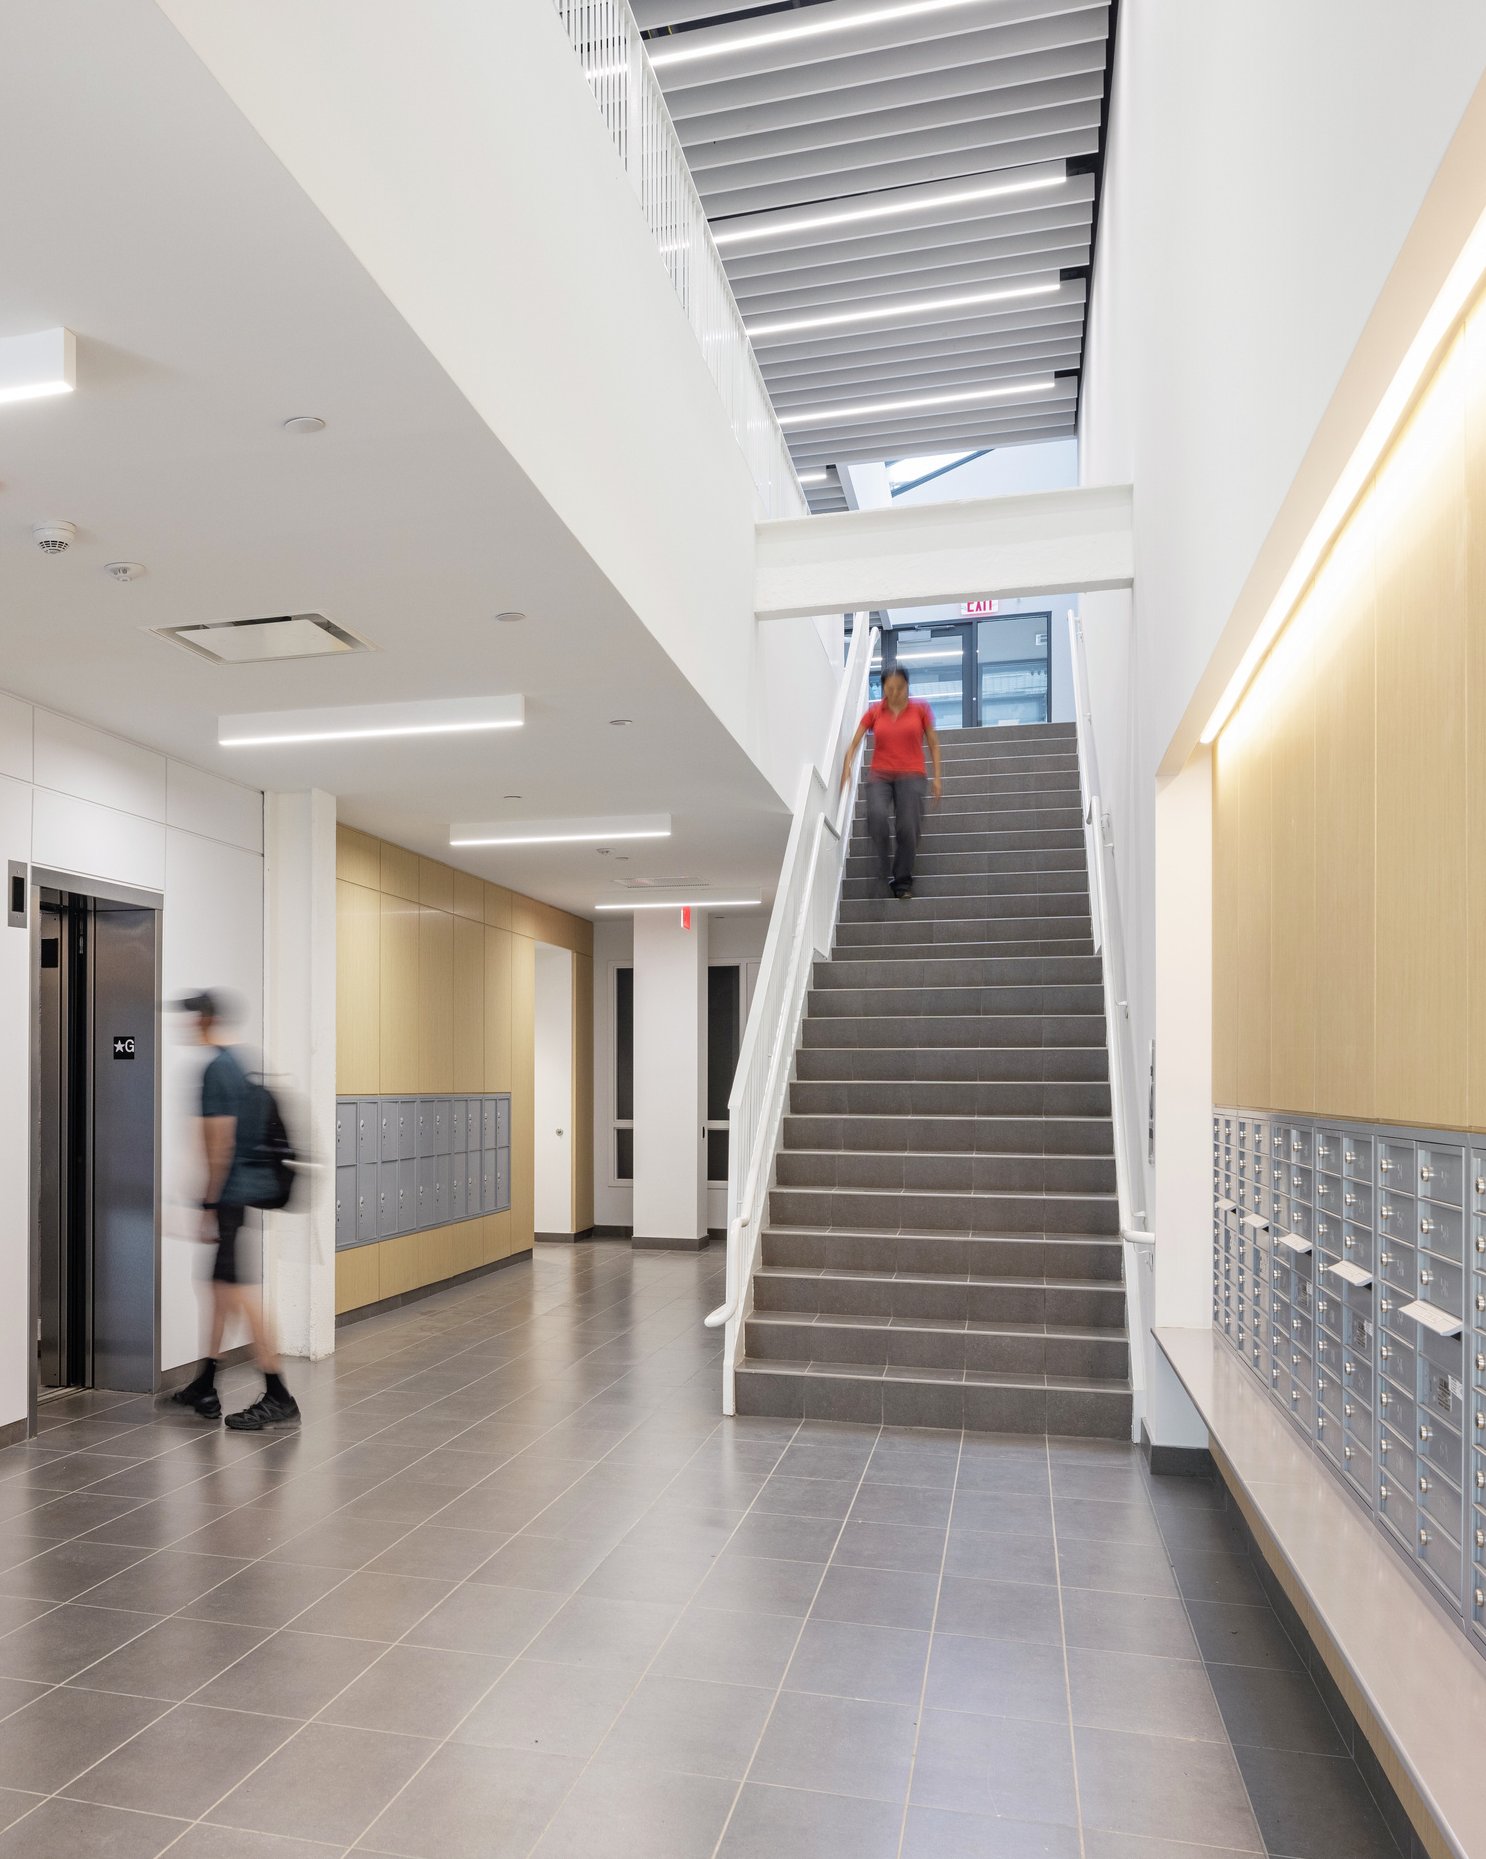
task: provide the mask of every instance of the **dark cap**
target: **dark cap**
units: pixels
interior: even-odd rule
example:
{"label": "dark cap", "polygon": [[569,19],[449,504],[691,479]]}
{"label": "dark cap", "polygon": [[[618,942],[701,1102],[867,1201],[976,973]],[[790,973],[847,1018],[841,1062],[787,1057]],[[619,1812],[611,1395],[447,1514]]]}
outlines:
{"label": "dark cap", "polygon": [[180,998],[171,1003],[172,1010],[213,1019],[220,1018],[219,1002],[210,991],[203,990]]}

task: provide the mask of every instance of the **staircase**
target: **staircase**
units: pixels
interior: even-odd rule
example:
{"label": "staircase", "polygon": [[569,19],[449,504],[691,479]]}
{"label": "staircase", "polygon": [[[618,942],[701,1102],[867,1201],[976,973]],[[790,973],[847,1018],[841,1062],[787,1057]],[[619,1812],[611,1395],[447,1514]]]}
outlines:
{"label": "staircase", "polygon": [[879,882],[859,803],[832,960],[816,964],[736,1381],[737,1412],[900,1425],[1129,1438],[1131,1406],[1101,975],[1093,944],[1073,725],[956,731],[943,736],[944,798],[921,839],[913,900],[897,902]]}

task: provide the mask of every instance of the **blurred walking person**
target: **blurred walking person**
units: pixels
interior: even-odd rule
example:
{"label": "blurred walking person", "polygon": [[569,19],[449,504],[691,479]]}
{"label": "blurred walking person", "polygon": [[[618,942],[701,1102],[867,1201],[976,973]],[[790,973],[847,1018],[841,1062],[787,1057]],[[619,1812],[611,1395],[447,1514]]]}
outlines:
{"label": "blurred walking person", "polygon": [[177,1002],[177,1009],[194,1017],[196,1038],[213,1053],[202,1074],[200,1120],[205,1183],[201,1204],[201,1240],[216,1247],[210,1281],[212,1300],[209,1351],[192,1383],[174,1393],[174,1400],[211,1420],[222,1415],[214,1378],[230,1318],[241,1315],[249,1331],[255,1360],[266,1381],[259,1400],[225,1418],[229,1429],[255,1431],[299,1421],[300,1409],[282,1379],[276,1345],[263,1308],[260,1288],[239,1247],[248,1208],[279,1205],[273,1165],[264,1159],[276,1107],[270,1092],[251,1078],[227,1038],[223,998],[206,990]]}
{"label": "blurred walking person", "polygon": [[896,665],[884,674],[881,701],[872,704],[861,720],[846,753],[841,778],[843,790],[849,783],[854,759],[866,734],[873,735],[873,753],[865,784],[867,826],[877,858],[879,876],[894,897],[906,901],[913,896],[913,871],[928,786],[925,758],[926,748],[933,768],[932,796],[937,802],[942,794],[941,751],[930,705],[910,698],[908,672]]}

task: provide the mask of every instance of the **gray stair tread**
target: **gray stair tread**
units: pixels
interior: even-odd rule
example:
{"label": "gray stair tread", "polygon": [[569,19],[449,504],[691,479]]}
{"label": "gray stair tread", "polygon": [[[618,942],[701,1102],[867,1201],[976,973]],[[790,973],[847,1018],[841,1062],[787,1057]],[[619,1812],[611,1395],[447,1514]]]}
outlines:
{"label": "gray stair tread", "polygon": [[[824,1235],[857,1237],[874,1242],[886,1236],[900,1239],[937,1241],[966,1238],[991,1242],[1023,1243],[1028,1241],[1116,1246],[1121,1243],[1117,1233],[1069,1233],[1059,1229],[1044,1229],[1037,1233],[990,1231],[982,1229],[957,1229],[906,1227],[865,1229],[856,1224],[820,1227],[794,1223],[771,1223],[762,1230],[762,1237],[777,1236],[813,1237]],[[989,1192],[974,1198],[990,1202],[998,1198],[1063,1200],[1070,1199],[1115,1200],[1115,1195],[1041,1196]],[[853,1194],[876,1193],[901,1196],[902,1190],[849,1190]],[[791,1190],[797,1192],[833,1192],[824,1190]]]}
{"label": "gray stair tread", "polygon": [[1098,1395],[1130,1393],[1129,1378],[1102,1378],[1068,1377],[1029,1371],[1007,1372],[930,1367],[905,1367],[894,1365],[842,1363],[813,1360],[766,1360],[745,1357],[738,1365],[738,1373],[799,1375],[994,1387],[1052,1389]]}
{"label": "gray stair tread", "polygon": [[1016,1277],[972,1273],[852,1270],[838,1268],[765,1265],[758,1268],[754,1278],[785,1279],[843,1283],[898,1283],[929,1286],[946,1285],[1022,1290],[1033,1288],[1062,1291],[1112,1293],[1124,1291],[1121,1282],[1101,1279]]}
{"label": "gray stair tread", "polygon": [[1061,1323],[940,1319],[914,1316],[860,1315],[836,1312],[753,1311],[747,1320],[751,1324],[848,1329],[886,1329],[1001,1337],[1033,1337],[1105,1342],[1125,1340],[1123,1327],[1080,1326]]}
{"label": "gray stair tread", "polygon": [[[1113,1151],[1013,1151],[962,1149],[855,1149],[843,1147],[830,1148],[810,1147],[788,1148],[784,1153],[793,1158],[848,1155],[921,1160],[930,1158],[991,1160],[999,1162],[1036,1161],[1110,1161]],[[1040,1116],[1029,1116],[1021,1121],[1051,1121],[1056,1120]],[[967,1122],[992,1120],[965,1117],[959,1120]],[[932,1119],[904,1118],[905,1122],[927,1121]],[[931,1189],[909,1191],[938,1192]],[[802,1113],[787,1113],[792,1116]]]}

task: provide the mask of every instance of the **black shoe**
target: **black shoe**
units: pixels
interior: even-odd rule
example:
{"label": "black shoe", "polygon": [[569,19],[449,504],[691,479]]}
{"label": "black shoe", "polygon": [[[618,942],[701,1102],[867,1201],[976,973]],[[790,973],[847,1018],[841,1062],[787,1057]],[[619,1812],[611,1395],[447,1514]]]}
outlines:
{"label": "black shoe", "polygon": [[214,1420],[221,1417],[222,1408],[214,1383],[198,1380],[174,1392],[171,1398],[173,1403],[191,1408],[202,1418]]}
{"label": "black shoe", "polygon": [[226,1417],[226,1427],[236,1430],[257,1431],[269,1427],[289,1424],[299,1421],[301,1417],[300,1409],[291,1396],[282,1400],[266,1393],[251,1405]]}
{"label": "black shoe", "polygon": [[911,882],[894,884],[893,895],[900,901],[910,901],[914,894]]}

